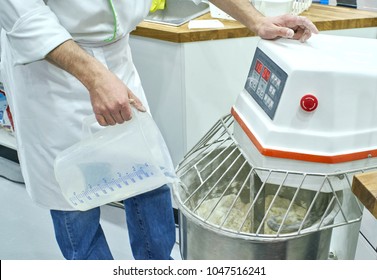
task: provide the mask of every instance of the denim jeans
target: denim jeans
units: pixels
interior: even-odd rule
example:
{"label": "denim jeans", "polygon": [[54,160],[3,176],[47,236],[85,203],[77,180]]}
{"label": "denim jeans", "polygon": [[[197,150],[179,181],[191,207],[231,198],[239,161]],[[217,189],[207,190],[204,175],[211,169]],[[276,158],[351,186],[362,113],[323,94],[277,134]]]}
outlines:
{"label": "denim jeans", "polygon": [[[166,184],[160,188],[128,199],[124,201],[130,243],[133,255],[136,260],[144,260],[149,259],[162,260],[171,259],[170,255],[175,242],[175,225],[170,192],[170,188]],[[104,260],[113,259],[103,231],[100,222],[100,207],[85,211],[65,211],[51,210],[51,214],[53,221],[56,239],[64,257],[67,259],[81,259]]]}

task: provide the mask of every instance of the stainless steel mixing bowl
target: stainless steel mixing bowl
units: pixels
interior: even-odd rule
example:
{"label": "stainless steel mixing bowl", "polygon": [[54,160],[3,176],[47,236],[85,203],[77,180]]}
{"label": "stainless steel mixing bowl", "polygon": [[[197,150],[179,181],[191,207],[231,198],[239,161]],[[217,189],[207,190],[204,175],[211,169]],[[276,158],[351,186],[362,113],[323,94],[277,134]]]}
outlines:
{"label": "stainless steel mixing bowl", "polygon": [[[357,202],[348,189],[343,187],[348,181],[347,176],[320,174],[312,174],[260,168],[251,165],[244,156],[241,149],[234,140],[230,129],[230,116],[219,121],[187,155],[178,166],[177,173],[181,180],[181,184],[173,188],[174,196],[179,208],[180,248],[183,259],[328,259],[333,227],[361,220],[361,212]],[[336,216],[341,218],[334,223]],[[343,207],[346,199],[347,205]]]}

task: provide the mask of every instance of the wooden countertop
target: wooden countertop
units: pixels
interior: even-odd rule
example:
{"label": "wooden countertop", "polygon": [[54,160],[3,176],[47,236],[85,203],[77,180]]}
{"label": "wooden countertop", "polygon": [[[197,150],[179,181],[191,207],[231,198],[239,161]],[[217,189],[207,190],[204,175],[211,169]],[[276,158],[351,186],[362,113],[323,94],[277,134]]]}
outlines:
{"label": "wooden countertop", "polygon": [[366,208],[370,211],[373,216],[377,219],[377,172],[373,171],[355,175],[353,178],[352,187],[352,191],[359,199]]}
{"label": "wooden countertop", "polygon": [[[178,27],[171,26],[147,22],[141,22],[131,34],[144,37],[158,39],[171,42],[180,43],[213,40],[219,39],[236,38],[255,36],[255,33],[251,32],[243,25],[236,21],[219,19],[224,23],[225,27],[220,29],[188,29],[188,23]],[[320,31],[331,30],[359,28],[372,27],[377,27],[377,13],[373,12],[344,7],[340,7],[316,4],[312,4],[308,11],[303,12],[301,15],[308,17],[317,27]],[[197,19],[211,19],[210,13],[207,13]]]}

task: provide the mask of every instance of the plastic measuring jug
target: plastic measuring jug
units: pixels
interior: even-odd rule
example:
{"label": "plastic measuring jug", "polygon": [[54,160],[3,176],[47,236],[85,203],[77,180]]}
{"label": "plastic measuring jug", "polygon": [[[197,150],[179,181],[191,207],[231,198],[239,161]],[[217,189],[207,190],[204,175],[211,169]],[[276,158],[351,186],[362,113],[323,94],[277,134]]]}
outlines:
{"label": "plastic measuring jug", "polygon": [[94,116],[84,120],[83,129],[88,135],[84,139],[58,154],[54,164],[55,177],[60,186],[64,197],[73,208],[83,211],[112,202],[119,201],[157,188],[165,184],[178,182],[168,149],[157,126],[149,113],[143,113],[133,109],[133,116],[131,120],[121,124],[106,127],[93,134],[90,128],[96,121]]}

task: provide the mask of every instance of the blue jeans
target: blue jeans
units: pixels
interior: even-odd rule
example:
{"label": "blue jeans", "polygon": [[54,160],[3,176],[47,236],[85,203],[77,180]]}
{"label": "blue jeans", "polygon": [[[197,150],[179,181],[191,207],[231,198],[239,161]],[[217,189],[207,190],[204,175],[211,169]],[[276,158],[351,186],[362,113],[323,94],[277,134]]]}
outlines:
{"label": "blue jeans", "polygon": [[[175,224],[169,186],[165,185],[160,188],[128,199],[124,201],[130,242],[133,255],[136,260],[144,260],[149,259],[162,260],[171,259],[170,255],[175,242]],[[104,260],[113,259],[103,231],[100,222],[100,207],[85,211],[65,211],[51,210],[51,214],[54,226],[56,239],[64,257],[67,259],[81,259]]]}

